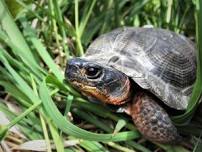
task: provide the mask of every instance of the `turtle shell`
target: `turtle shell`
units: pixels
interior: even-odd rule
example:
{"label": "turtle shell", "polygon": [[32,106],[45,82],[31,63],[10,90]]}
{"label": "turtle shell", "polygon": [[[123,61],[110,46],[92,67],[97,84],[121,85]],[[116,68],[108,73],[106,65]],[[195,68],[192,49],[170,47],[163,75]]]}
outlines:
{"label": "turtle shell", "polygon": [[139,86],[150,91],[170,107],[182,110],[186,109],[190,97],[192,92],[193,85],[195,81],[196,77],[196,49],[193,43],[187,38],[183,36],[167,30],[155,28],[143,28],[125,27],[123,28],[119,28],[109,33],[102,35],[95,40],[89,47],[84,57],[87,61],[88,60],[99,63],[106,66],[110,66],[124,73],[128,76],[132,78]]}

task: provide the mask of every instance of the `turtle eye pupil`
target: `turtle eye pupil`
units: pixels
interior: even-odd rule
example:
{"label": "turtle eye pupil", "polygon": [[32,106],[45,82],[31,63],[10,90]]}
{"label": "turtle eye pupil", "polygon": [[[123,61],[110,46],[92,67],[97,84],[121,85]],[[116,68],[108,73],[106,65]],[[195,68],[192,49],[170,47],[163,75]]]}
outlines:
{"label": "turtle eye pupil", "polygon": [[97,68],[93,67],[89,67],[86,71],[86,73],[87,77],[91,79],[95,79],[99,77],[101,73],[101,70]]}
{"label": "turtle eye pupil", "polygon": [[95,74],[99,71],[95,68],[91,67],[88,69],[88,75],[92,76],[95,75],[97,75]]}

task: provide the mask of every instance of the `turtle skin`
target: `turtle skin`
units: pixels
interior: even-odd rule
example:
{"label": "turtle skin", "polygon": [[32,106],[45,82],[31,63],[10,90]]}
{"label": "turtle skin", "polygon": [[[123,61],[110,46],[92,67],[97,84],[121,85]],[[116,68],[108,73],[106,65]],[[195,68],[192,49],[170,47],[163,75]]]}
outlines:
{"label": "turtle skin", "polygon": [[138,130],[143,134],[145,138],[150,139],[148,140],[157,142],[161,143],[178,144],[182,141],[181,137],[178,133],[176,128],[172,123],[166,111],[159,105],[158,106],[158,101],[155,97],[150,94],[144,92],[140,92],[135,95],[135,96],[132,102],[128,104],[127,108],[127,112],[132,118]]}
{"label": "turtle skin", "polygon": [[154,28],[144,28],[125,27],[116,29],[111,32],[102,35],[92,42],[83,58],[89,61],[100,63],[102,65],[110,66],[124,73],[131,78],[142,88],[150,91],[169,107],[180,110],[184,110],[187,108],[188,102],[192,92],[193,85],[195,81],[196,77],[196,49],[194,44],[187,38],[183,36],[170,31],[164,29]]}

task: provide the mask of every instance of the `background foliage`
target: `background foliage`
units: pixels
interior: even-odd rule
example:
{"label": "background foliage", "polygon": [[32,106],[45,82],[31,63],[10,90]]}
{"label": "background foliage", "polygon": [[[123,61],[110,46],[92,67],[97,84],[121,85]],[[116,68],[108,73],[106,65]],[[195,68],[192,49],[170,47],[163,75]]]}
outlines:
{"label": "background foliage", "polygon": [[[56,151],[60,152],[67,151],[122,151],[126,152],[139,151],[147,152],[154,151],[178,151],[182,152],[191,151],[202,151],[201,132],[201,123],[200,112],[192,118],[194,112],[198,106],[198,99],[200,98],[202,90],[201,71],[201,44],[199,43],[202,37],[201,25],[202,21],[202,11],[200,14],[201,1],[187,0],[138,0],[134,1],[126,0],[88,0],[84,1],[74,0],[40,0],[36,1],[32,0],[0,0],[0,76],[1,94],[0,111],[5,114],[0,116],[2,118],[6,116],[11,122],[7,125],[3,125],[0,119],[0,136],[4,144],[1,144],[1,148],[28,150],[40,150],[36,145],[40,145],[44,151]],[[187,36],[192,40],[198,43],[198,71],[197,79],[193,95],[187,111],[183,114],[173,117],[173,121],[178,127],[179,132],[183,134],[191,142],[178,146],[163,145],[147,141],[143,139],[127,115],[113,113],[106,107],[90,103],[68,85],[63,82],[64,78],[63,73],[66,61],[71,57],[83,55],[90,42],[98,36],[120,26],[132,26],[139,27],[144,25],[152,25],[155,27],[165,28]],[[8,131],[15,123],[20,131]]]}

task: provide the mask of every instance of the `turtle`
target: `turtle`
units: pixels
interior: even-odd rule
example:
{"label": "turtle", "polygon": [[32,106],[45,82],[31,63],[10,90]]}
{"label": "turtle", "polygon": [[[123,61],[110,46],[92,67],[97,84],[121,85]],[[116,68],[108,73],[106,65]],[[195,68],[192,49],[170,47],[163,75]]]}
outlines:
{"label": "turtle", "polygon": [[128,27],[121,27],[104,34],[95,39],[88,47],[84,56],[72,58],[73,59],[68,60],[65,71],[65,79],[74,87],[86,96],[108,105],[114,105],[122,108],[126,114],[130,115],[135,125],[144,138],[154,142],[170,144],[180,143],[182,141],[182,137],[179,133],[176,127],[169,116],[169,112],[165,110],[164,106],[179,111],[186,110],[196,77],[196,48],[193,42],[184,36],[168,30],[160,28]]}

